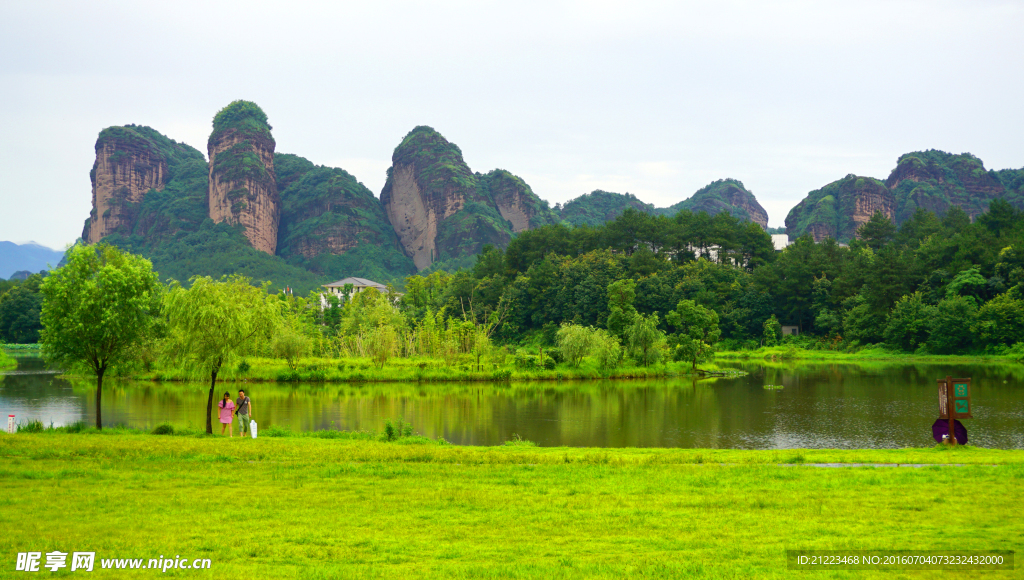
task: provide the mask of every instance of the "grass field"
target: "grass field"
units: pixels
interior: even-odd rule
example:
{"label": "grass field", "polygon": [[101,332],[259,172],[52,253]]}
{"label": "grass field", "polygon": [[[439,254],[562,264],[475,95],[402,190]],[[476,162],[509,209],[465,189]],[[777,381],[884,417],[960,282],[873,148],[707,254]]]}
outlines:
{"label": "grass field", "polygon": [[[732,450],[538,448],[527,444],[488,448],[452,446],[417,438],[385,443],[368,434],[323,432],[280,438],[240,439],[151,435],[109,429],[101,433],[23,433],[0,436],[0,507],[2,570],[13,570],[17,551],[96,551],[96,570],[85,577],[294,578],[620,578],[967,577],[971,574],[932,571],[815,573],[786,571],[785,549],[985,549],[1020,550],[1024,545],[1024,452],[974,449],[736,451]],[[100,559],[157,557],[210,558],[210,570],[100,570]],[[816,467],[809,463],[951,464],[920,467]],[[987,578],[1020,577],[1017,571],[972,573]]]}

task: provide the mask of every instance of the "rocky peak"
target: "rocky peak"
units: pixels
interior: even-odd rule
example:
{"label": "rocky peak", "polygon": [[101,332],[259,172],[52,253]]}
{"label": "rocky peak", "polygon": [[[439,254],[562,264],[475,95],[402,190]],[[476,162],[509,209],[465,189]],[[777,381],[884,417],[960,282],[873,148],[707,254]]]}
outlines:
{"label": "rocky peak", "polygon": [[477,179],[466,164],[460,149],[430,127],[418,126],[408,133],[395,150],[380,200],[404,250],[413,260],[417,269],[424,269],[441,256],[437,246],[438,228],[442,222],[462,210],[467,201],[478,201]]}
{"label": "rocky peak", "polygon": [[502,169],[497,169],[479,177],[479,187],[494,203],[502,217],[511,223],[512,231],[516,233],[543,225],[557,223],[560,219],[544,200],[540,199],[522,179]]}
{"label": "rocky peak", "polygon": [[149,190],[162,190],[168,178],[168,165],[166,157],[155,143],[140,132],[139,128],[130,125],[110,127],[101,131],[95,145],[96,158],[91,173],[93,209],[85,225],[82,238],[90,243],[95,243],[120,228],[131,226],[133,204],[138,204]]}
{"label": "rocky peak", "polygon": [[274,163],[275,142],[265,113],[254,103],[246,101],[234,101],[216,114],[213,123],[213,130],[208,142],[209,168],[209,182],[208,197],[210,218],[215,222],[225,222],[245,225],[245,235],[254,248],[273,255],[276,251],[281,211],[281,203],[277,187]]}
{"label": "rocky peak", "polygon": [[785,221],[787,233],[792,240],[809,232],[817,243],[830,237],[843,243],[855,238],[857,229],[867,222],[877,210],[890,219],[895,218],[895,200],[887,187],[877,179],[850,174],[843,178],[811,192],[789,213]]}
{"label": "rocky peak", "polygon": [[763,229],[767,229],[768,215],[752,193],[746,189],[741,181],[733,179],[721,179],[713,182],[699,190],[691,197],[668,208],[658,211],[663,214],[672,215],[683,209],[696,213],[703,211],[713,215],[724,212],[728,212],[740,219],[757,223]]}
{"label": "rocky peak", "polygon": [[910,218],[919,207],[943,215],[952,205],[960,206],[972,219],[986,211],[991,201],[1002,196],[1006,191],[995,172],[986,171],[981,160],[969,153],[956,155],[936,150],[907,153],[900,157],[896,166],[884,184],[893,192],[896,203],[896,219],[899,224]]}

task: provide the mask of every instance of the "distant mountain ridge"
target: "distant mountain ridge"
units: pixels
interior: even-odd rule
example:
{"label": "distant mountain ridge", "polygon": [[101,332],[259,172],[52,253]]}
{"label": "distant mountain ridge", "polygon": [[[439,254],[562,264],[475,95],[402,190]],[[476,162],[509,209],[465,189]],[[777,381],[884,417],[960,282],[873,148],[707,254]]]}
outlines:
{"label": "distant mountain ridge", "polygon": [[596,226],[614,219],[630,208],[650,214],[671,216],[683,210],[695,213],[704,212],[713,215],[723,212],[727,212],[743,221],[752,221],[767,230],[768,214],[757,201],[755,196],[737,179],[721,179],[713,182],[702,188],[686,199],[666,208],[657,208],[651,204],[643,202],[630,193],[621,194],[597,190],[566,202],[560,209],[560,217],[569,224]]}
{"label": "distant mountain ridge", "polygon": [[52,249],[33,242],[18,244],[8,241],[0,241],[0,279],[9,279],[15,272],[26,271],[35,273],[57,267],[65,252]]}

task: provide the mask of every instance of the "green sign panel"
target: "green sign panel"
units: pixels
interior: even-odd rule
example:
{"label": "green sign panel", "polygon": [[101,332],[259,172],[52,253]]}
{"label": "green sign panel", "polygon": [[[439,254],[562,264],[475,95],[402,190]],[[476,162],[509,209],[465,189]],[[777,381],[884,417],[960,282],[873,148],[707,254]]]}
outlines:
{"label": "green sign panel", "polygon": [[966,398],[962,400],[955,400],[955,412],[958,414],[969,414],[969,402]]}
{"label": "green sign panel", "polygon": [[968,388],[967,384],[960,383],[954,385],[955,393],[955,397],[959,398],[964,397],[968,397]]}

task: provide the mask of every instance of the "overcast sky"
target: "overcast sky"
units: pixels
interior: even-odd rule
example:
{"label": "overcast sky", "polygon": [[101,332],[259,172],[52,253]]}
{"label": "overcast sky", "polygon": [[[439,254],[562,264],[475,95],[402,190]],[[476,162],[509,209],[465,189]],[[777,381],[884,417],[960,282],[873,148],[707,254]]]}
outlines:
{"label": "overcast sky", "polygon": [[595,189],[632,193],[660,207],[676,203],[717,178],[740,178],[769,212],[771,227],[782,226],[788,211],[810,191],[851,173],[885,179],[901,153],[930,148],[973,153],[994,169],[1024,167],[1024,3],[991,1],[723,2],[387,2],[49,2],[0,2],[0,240],[37,242],[59,248],[77,239],[91,207],[89,176],[97,133],[104,127],[132,123],[148,125],[205,153],[213,114],[234,99],[254,100],[268,113],[279,152],[299,154],[318,164],[344,167],[379,196],[394,147],[414,125],[429,124],[459,146],[474,172],[504,168],[524,178],[541,197],[557,204]]}

